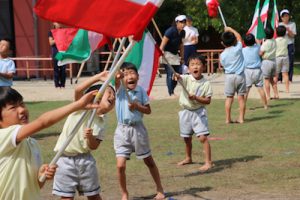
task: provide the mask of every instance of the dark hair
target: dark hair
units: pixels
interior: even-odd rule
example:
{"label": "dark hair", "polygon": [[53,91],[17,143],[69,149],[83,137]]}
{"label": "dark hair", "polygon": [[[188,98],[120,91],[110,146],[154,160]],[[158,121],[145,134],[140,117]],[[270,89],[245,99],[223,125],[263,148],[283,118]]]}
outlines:
{"label": "dark hair", "polygon": [[277,36],[281,37],[285,36],[286,32],[286,27],[282,25],[278,26],[276,30],[277,32]]}
{"label": "dark hair", "polygon": [[23,101],[23,97],[22,96],[19,92],[12,88],[8,86],[2,86],[4,87],[0,87],[0,120],[2,120],[2,109],[8,105],[6,104],[15,104]]}
{"label": "dark hair", "polygon": [[[93,85],[86,90],[85,93],[85,94],[92,91],[97,90],[99,90],[102,86],[102,84],[96,84],[98,85]],[[114,92],[115,92],[114,88],[110,85],[107,87],[111,87]]]}
{"label": "dark hair", "polygon": [[190,62],[192,60],[197,60],[201,61],[201,62],[204,66],[206,61],[205,57],[197,53],[195,53],[191,55],[188,59],[188,64],[187,62],[188,66]]}
{"label": "dark hair", "polygon": [[253,46],[255,43],[255,39],[254,35],[250,33],[251,34],[247,34],[244,39],[244,42],[246,46]]}
{"label": "dark hair", "polygon": [[124,62],[120,68],[120,69],[124,70],[122,69],[130,70],[134,70],[138,75],[138,72],[136,66],[132,63],[128,62]]}
{"label": "dark hair", "polygon": [[229,47],[235,45],[237,40],[235,36],[232,32],[227,31],[227,32],[222,33],[221,38],[221,40],[226,47]]}
{"label": "dark hair", "polygon": [[272,39],[274,34],[274,30],[270,27],[266,27],[265,29],[266,39]]}

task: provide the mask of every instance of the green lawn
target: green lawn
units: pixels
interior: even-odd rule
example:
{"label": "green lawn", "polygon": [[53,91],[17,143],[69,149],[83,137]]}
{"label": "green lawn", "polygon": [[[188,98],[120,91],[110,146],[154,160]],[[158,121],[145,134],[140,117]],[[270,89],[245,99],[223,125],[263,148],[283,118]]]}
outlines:
{"label": "green lawn", "polygon": [[[282,100],[272,101],[269,110],[263,110],[259,101],[249,99],[246,115],[246,124],[225,125],[224,110],[224,100],[213,100],[212,104],[208,106],[209,125],[211,130],[211,137],[219,138],[223,140],[211,140],[212,156],[215,167],[207,173],[201,173],[197,171],[203,161],[202,145],[194,138],[193,154],[195,163],[182,167],[177,167],[176,163],[184,158],[184,144],[178,133],[178,118],[177,113],[180,109],[176,100],[151,101],[152,114],[143,118],[149,132],[153,154],[159,168],[166,194],[178,199],[300,199],[299,185],[300,181],[300,131],[299,115],[300,111],[300,99],[293,100]],[[94,153],[100,173],[100,178],[104,199],[120,199],[120,195],[116,173],[115,160],[113,145],[113,135],[116,124],[115,113],[110,112],[106,139]],[[150,199],[155,192],[155,188],[148,172],[142,161],[137,160],[133,154],[127,166],[127,180],[129,193],[133,199]],[[52,151],[63,123],[59,123],[35,136],[41,145],[45,162],[49,162],[54,155]],[[67,103],[65,102],[40,102],[38,103],[27,103],[33,118],[45,111]],[[51,181],[46,186],[42,191],[44,199],[51,199]],[[238,115],[237,104],[232,110],[234,118]]]}

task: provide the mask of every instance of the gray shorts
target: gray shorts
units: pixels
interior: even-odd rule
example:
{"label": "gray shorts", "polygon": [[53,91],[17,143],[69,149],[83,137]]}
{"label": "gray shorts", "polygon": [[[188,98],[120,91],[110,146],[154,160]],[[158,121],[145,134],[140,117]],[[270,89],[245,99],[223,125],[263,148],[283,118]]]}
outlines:
{"label": "gray shorts", "polygon": [[261,69],[263,74],[263,76],[265,79],[269,79],[274,77],[276,73],[276,62],[273,60],[264,60],[262,61],[262,65]]}
{"label": "gray shorts", "polygon": [[234,95],[236,91],[237,95],[245,95],[246,93],[246,85],[245,76],[244,74],[240,75],[236,74],[225,74],[225,92],[224,92],[226,96],[234,96]]}
{"label": "gray shorts", "polygon": [[245,72],[246,83],[246,87],[248,88],[252,87],[253,83],[256,87],[263,87],[263,77],[262,72],[260,68],[254,69],[252,69],[246,68],[244,72]]}
{"label": "gray shorts", "polygon": [[135,152],[138,159],[143,159],[149,157],[151,154],[148,135],[147,131],[143,123],[141,122],[138,123],[134,125],[129,125],[118,123],[117,127],[115,131],[114,140],[114,147],[116,155],[116,157],[124,157],[128,159],[130,158],[131,153]]}
{"label": "gray shorts", "polygon": [[289,57],[287,56],[283,56],[281,57],[276,57],[276,73],[285,72],[289,72]]}
{"label": "gray shorts", "polygon": [[54,195],[68,197],[74,197],[76,193],[76,189],[80,195],[89,196],[93,196],[99,194],[100,192],[99,178],[96,166],[96,161],[90,153],[85,154],[80,154],[76,156],[64,156],[60,157],[57,163],[58,167],[54,177],[53,188],[52,192]]}
{"label": "gray shorts", "polygon": [[206,108],[203,107],[196,110],[191,111],[186,109],[179,111],[179,118],[180,132],[180,136],[185,138],[187,137],[191,137],[195,133],[196,136],[205,135],[209,134],[208,123]]}

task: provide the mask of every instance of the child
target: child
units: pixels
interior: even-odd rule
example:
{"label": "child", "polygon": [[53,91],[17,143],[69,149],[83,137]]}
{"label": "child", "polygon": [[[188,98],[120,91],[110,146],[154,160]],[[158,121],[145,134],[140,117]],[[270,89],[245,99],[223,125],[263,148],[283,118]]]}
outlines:
{"label": "child", "polygon": [[269,27],[268,26],[265,30],[266,38],[261,47],[260,53],[260,57],[261,55],[263,60],[262,63],[262,67],[261,67],[263,74],[265,82],[265,85],[267,100],[270,100],[270,84],[272,85],[274,93],[274,99],[278,99],[279,97],[277,87],[277,83],[273,81],[277,81],[274,78],[276,74],[276,65],[275,61],[276,55],[276,43],[274,39],[273,38],[274,30]]}
{"label": "child", "polygon": [[220,54],[220,59],[221,63],[225,70],[225,91],[226,99],[225,103],[226,119],[226,124],[233,123],[231,116],[231,108],[234,98],[235,91],[238,96],[239,110],[239,117],[237,123],[244,123],[245,108],[246,110],[244,96],[246,93],[246,85],[244,71],[244,60],[242,52],[242,39],[239,33],[233,29],[229,27],[225,27],[225,31],[221,37],[222,43],[226,49]]}
{"label": "child", "polygon": [[249,34],[245,36],[244,41],[246,47],[242,50],[244,58],[244,63],[245,69],[244,74],[245,72],[246,81],[247,93],[245,99],[245,105],[251,88],[253,84],[257,87],[259,93],[265,109],[267,109],[268,108],[266,96],[263,87],[263,77],[261,69],[261,59],[259,54],[260,50],[260,45],[256,43],[255,38],[253,34]]}
{"label": "child", "polygon": [[[115,131],[114,142],[114,147],[117,159],[117,166],[119,182],[122,193],[122,200],[129,200],[126,184],[126,176],[125,172],[126,166],[126,160],[130,158],[131,153],[135,152],[138,159],[143,159],[149,170],[156,185],[157,194],[154,199],[164,199],[165,197],[162,185],[161,184],[160,175],[157,167],[151,153],[147,131],[142,120],[143,114],[151,114],[151,109],[149,103],[149,97],[142,87],[137,85],[139,77],[136,67],[131,63],[125,63],[122,66],[123,73],[119,73],[116,77],[116,89],[117,93],[116,104],[116,109],[118,124]],[[124,85],[119,82],[123,75],[124,77]],[[128,90],[128,97],[126,93]]]}
{"label": "child", "polygon": [[[76,189],[80,195],[87,196],[88,199],[98,200],[102,199],[99,194],[100,188],[99,179],[95,160],[90,153],[91,150],[97,149],[104,137],[105,114],[114,108],[115,100],[115,94],[112,87],[107,87],[97,109],[97,116],[93,121],[91,128],[87,127],[89,118],[88,116],[76,133],[71,142],[65,150],[63,156],[59,158],[57,164],[59,167],[54,178],[53,191],[52,193],[58,196],[61,196],[61,199],[73,199],[76,193]],[[63,143],[68,137],[84,111],[79,111],[69,115],[64,125],[62,133],[60,135],[56,145],[54,151],[58,151],[61,147]],[[96,85],[89,87],[93,84],[99,81],[104,81],[108,72],[105,71],[90,78],[75,88],[75,101],[81,98],[85,90],[88,89],[87,92],[91,90],[98,90],[102,85]]]}
{"label": "child", "polygon": [[91,92],[87,94],[77,101],[62,107],[45,113],[32,122],[29,122],[29,113],[23,101],[23,97],[15,90],[10,87],[5,87],[0,87],[0,170],[0,199],[5,200],[15,199],[26,200],[24,199],[36,200],[40,199],[40,188],[44,185],[38,179],[41,175],[45,173],[47,179],[51,179],[54,175],[56,166],[41,165],[40,150],[35,139],[28,137],[50,126],[59,121],[72,112],[82,109],[92,100],[95,94]]}
{"label": "child", "polygon": [[207,114],[205,106],[211,103],[212,89],[210,84],[202,75],[203,69],[205,61],[204,57],[200,56],[196,54],[194,54],[189,57],[188,62],[189,75],[182,75],[176,74],[176,78],[182,79],[183,84],[186,88],[189,93],[189,95],[182,91],[179,99],[179,103],[183,110],[179,112],[180,137],[183,137],[186,147],[186,156],[184,160],[178,163],[178,165],[183,165],[192,163],[192,136],[195,132],[195,134],[203,145],[204,152],[205,158],[205,164],[198,170],[204,172],[212,168],[211,154],[211,150],[209,142],[207,136],[209,135]]}
{"label": "child", "polygon": [[10,59],[8,57],[10,46],[10,41],[7,39],[3,39],[1,40],[0,41],[0,86],[12,86],[12,81],[13,75],[16,71],[14,62]]}
{"label": "child", "polygon": [[284,37],[286,33],[286,29],[285,26],[281,25],[277,27],[277,37],[275,41],[276,41],[276,72],[275,81],[277,84],[278,80],[279,73],[282,73],[282,76],[283,80],[285,83],[286,92],[289,93],[289,66],[288,47],[288,39]]}

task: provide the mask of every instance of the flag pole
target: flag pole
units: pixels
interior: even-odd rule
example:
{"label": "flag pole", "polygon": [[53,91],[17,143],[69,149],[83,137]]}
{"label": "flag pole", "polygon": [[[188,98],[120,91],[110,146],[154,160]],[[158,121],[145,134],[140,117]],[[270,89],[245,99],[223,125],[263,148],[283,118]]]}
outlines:
{"label": "flag pole", "polygon": [[[162,57],[165,61],[168,67],[172,70],[173,74],[176,74],[177,73],[174,68],[170,65],[168,61],[164,55],[163,53]],[[178,81],[182,87],[184,92],[188,95],[189,95],[189,93],[183,83],[181,79],[178,80]]]}
{"label": "flag pole", "polygon": [[106,71],[108,67],[110,61],[113,53],[114,53],[114,49],[117,42],[117,39],[115,39],[113,45],[112,46],[112,50],[111,50],[108,58],[106,64],[104,68],[104,71]]}
{"label": "flag pole", "polygon": [[[107,80],[105,81],[100,89],[94,99],[94,102],[97,102],[102,96],[105,90],[117,72],[136,42],[137,41],[132,40],[129,44],[122,56],[119,60],[116,65],[112,70]],[[87,116],[87,115],[89,111],[88,110],[83,113],[82,114],[78,122],[72,130],[71,133],[68,138],[64,142],[62,146],[56,154],[54,158],[52,160],[49,165],[53,165],[57,163],[58,160],[61,156],[75,135],[77,131]],[[40,182],[45,182],[46,178],[45,174],[38,178]],[[89,119],[93,119],[96,113],[96,109],[94,109],[92,113],[92,117]],[[87,127],[90,127],[92,122],[89,121]],[[123,39],[125,44],[126,39],[125,36]]]}
{"label": "flag pole", "polygon": [[83,70],[85,63],[86,62],[82,62],[80,66],[80,68],[77,75],[75,82],[75,84],[77,84]]}
{"label": "flag pole", "polygon": [[[161,40],[162,40],[163,37],[153,17],[152,20],[151,20]],[[161,74],[158,67],[157,72],[158,76],[161,77],[163,76]]]}
{"label": "flag pole", "polygon": [[223,23],[224,27],[227,27],[223,14],[220,6],[218,6],[218,9]]}

